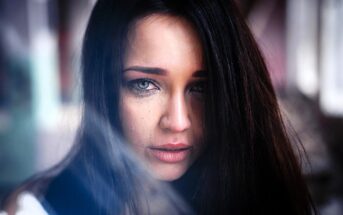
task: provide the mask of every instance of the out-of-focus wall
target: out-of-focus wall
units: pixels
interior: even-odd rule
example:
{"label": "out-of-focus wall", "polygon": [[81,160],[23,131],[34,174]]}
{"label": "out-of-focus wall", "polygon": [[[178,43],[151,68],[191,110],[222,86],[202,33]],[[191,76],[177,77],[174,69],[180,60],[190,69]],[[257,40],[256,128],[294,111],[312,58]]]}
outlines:
{"label": "out-of-focus wall", "polygon": [[7,192],[35,173],[49,168],[64,157],[72,145],[80,119],[81,110],[80,103],[79,59],[83,33],[92,7],[96,1],[90,0],[0,0],[0,147],[0,201]]}
{"label": "out-of-focus wall", "polygon": [[27,11],[27,5],[25,1],[16,0],[12,1],[0,1],[0,62],[1,60],[0,69],[0,190],[6,190],[24,178],[29,176],[34,168],[34,162],[35,138],[36,128],[34,124],[33,113],[32,78],[30,72],[29,35],[29,30],[26,22],[28,14]]}

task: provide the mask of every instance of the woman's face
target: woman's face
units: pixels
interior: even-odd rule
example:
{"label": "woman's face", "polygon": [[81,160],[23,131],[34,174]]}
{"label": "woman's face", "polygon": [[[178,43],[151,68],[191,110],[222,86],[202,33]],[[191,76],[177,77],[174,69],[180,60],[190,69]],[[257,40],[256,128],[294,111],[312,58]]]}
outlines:
{"label": "woman's face", "polygon": [[154,14],[137,21],[129,32],[128,44],[124,60],[124,68],[120,96],[120,113],[124,135],[134,150],[145,162],[148,167],[157,178],[163,180],[174,180],[182,176],[189,167],[199,156],[203,147],[203,120],[204,98],[204,85],[206,78],[202,56],[202,47],[197,34],[191,24],[184,19],[165,15]]}

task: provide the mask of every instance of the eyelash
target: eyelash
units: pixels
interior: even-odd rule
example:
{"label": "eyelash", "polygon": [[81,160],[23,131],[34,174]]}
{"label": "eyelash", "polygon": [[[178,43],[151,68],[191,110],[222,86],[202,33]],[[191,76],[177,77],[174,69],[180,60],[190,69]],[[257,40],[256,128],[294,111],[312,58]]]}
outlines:
{"label": "eyelash", "polygon": [[[160,90],[160,89],[155,81],[151,79],[141,78],[142,79],[137,79],[131,80],[126,83],[127,88],[139,96],[146,96],[150,95],[156,91],[156,90]],[[143,83],[148,84],[145,88],[142,88],[142,87],[138,85]],[[154,87],[151,89],[147,89],[151,87]]]}
{"label": "eyelash", "polygon": [[[151,95],[152,94],[159,90],[160,90],[160,88],[156,82],[154,80],[146,78],[141,78],[132,80],[126,82],[125,85],[128,89],[138,96],[142,97]],[[204,95],[205,91],[205,82],[203,81],[199,81],[194,83],[189,86],[188,91],[189,92],[193,94],[197,94],[195,95],[201,97]],[[142,87],[138,85],[143,83],[148,84],[145,88]],[[153,89],[149,89],[147,88],[152,88]]]}

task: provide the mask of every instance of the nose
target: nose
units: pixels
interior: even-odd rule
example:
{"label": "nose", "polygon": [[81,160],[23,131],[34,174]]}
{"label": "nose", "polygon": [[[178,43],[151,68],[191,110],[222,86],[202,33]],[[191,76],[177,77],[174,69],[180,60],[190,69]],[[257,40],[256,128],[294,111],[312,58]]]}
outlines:
{"label": "nose", "polygon": [[167,103],[165,112],[162,116],[160,122],[160,124],[161,128],[174,132],[182,132],[186,130],[191,127],[191,122],[189,116],[187,102],[185,97],[182,92],[178,94],[173,96],[172,96]]}

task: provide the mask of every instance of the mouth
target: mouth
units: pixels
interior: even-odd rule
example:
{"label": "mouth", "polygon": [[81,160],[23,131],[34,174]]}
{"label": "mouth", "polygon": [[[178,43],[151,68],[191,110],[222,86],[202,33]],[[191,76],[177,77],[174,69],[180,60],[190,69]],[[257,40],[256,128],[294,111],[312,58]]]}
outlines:
{"label": "mouth", "polygon": [[164,145],[149,147],[149,149],[153,156],[159,160],[163,162],[170,163],[175,163],[180,162],[186,159],[189,155],[190,154],[193,147],[186,144],[166,144]]}

